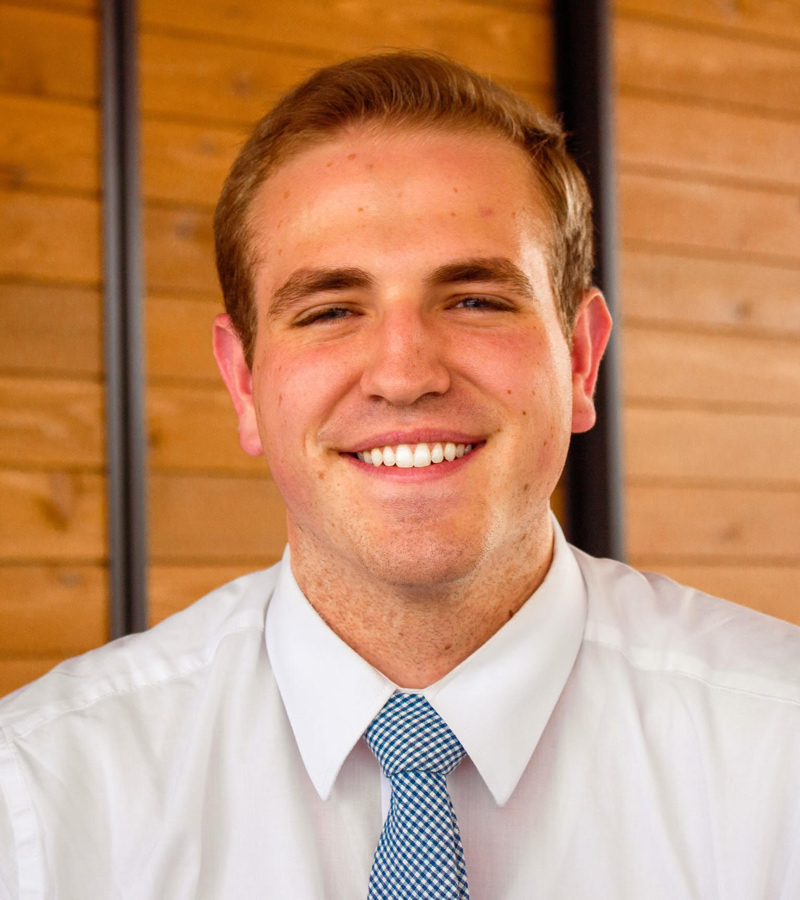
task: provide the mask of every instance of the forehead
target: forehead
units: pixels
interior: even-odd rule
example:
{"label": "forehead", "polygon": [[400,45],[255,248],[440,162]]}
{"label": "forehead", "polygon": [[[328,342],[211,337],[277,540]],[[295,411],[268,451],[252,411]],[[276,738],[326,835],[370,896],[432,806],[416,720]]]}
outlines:
{"label": "forehead", "polygon": [[249,226],[258,275],[265,269],[280,270],[303,255],[317,258],[321,264],[342,262],[332,257],[368,247],[381,251],[381,259],[401,258],[408,264],[415,252],[421,257],[435,255],[436,248],[460,244],[459,251],[479,255],[498,255],[509,246],[533,239],[540,250],[549,241],[549,216],[528,155],[505,138],[494,133],[436,129],[359,128],[342,133],[289,158],[259,188],[250,207]]}

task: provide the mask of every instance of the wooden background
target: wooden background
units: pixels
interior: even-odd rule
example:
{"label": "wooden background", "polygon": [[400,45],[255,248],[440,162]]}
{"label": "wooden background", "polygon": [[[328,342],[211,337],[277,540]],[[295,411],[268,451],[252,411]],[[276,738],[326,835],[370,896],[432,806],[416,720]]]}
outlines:
{"label": "wooden background", "polygon": [[[631,561],[800,623],[800,15],[796,0],[619,0],[615,23],[621,252],[627,539]],[[226,171],[248,129],[281,92],[316,66],[365,50],[411,45],[444,51],[552,109],[552,23],[545,0],[416,0],[394,5],[378,0],[140,0],[140,44],[150,482],[151,621],[157,621],[227,579],[277,560],[284,542],[283,507],[263,462],[242,455],[236,440],[235,419],[214,367],[209,340],[211,318],[221,307],[211,252],[211,211]],[[97,12],[93,0],[0,1],[0,694],[27,681],[62,658],[103,642],[107,632],[103,463]]]}

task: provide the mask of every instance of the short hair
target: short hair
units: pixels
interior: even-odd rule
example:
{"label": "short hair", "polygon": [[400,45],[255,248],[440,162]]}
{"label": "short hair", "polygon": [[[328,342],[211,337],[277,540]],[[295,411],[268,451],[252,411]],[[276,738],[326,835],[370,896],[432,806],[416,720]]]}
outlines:
{"label": "short hair", "polygon": [[216,262],[226,309],[243,344],[247,364],[252,366],[257,322],[252,274],[256,263],[248,214],[257,190],[281,164],[304,150],[333,139],[349,128],[364,124],[397,128],[457,130],[498,134],[523,150],[530,160],[550,217],[549,274],[561,325],[568,342],[582,295],[592,286],[593,240],[590,194],[580,169],[566,151],[564,133],[559,123],[525,100],[455,61],[430,53],[401,51],[354,58],[319,70],[289,92],[260,121],[238,155],[225,182],[214,218]]}

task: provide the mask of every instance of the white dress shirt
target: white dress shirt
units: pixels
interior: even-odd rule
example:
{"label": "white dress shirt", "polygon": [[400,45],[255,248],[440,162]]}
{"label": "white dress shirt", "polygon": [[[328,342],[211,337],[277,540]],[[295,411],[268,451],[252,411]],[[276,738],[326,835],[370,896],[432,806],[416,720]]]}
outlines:
{"label": "white dress shirt", "polygon": [[[800,896],[800,629],[609,560],[596,560],[568,546],[557,529],[553,564],[543,584],[511,620],[471,657],[423,693],[459,738],[469,755],[447,781],[460,824],[472,900],[798,900]],[[386,810],[389,789],[361,735],[396,687],[337,638],[308,604],[293,578],[287,554],[278,566],[228,584],[155,628],[74,659],[0,703],[0,899],[28,900],[190,900],[358,900],[366,897],[370,868]]]}

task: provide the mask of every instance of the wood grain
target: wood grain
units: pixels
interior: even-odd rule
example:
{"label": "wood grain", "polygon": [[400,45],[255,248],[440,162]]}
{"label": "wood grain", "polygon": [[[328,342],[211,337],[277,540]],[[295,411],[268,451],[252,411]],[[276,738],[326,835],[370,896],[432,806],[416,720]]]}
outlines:
{"label": "wood grain", "polygon": [[706,404],[757,405],[765,411],[771,409],[800,410],[800,355],[796,341],[783,341],[731,335],[708,334],[654,329],[630,324],[623,333],[622,356],[623,388],[626,400],[659,400],[663,402],[690,402]]}
{"label": "wood grain", "polygon": [[96,103],[99,92],[99,37],[98,24],[93,17],[49,10],[7,5],[0,5],[0,91],[42,97],[68,98],[88,103]]}
{"label": "wood grain", "polygon": [[553,70],[551,26],[549,17],[544,11],[458,0],[440,0],[435,4],[416,0],[394,5],[377,0],[356,0],[346,3],[335,0],[300,0],[291,4],[258,0],[239,0],[235,3],[222,4],[215,0],[175,0],[168,4],[153,0],[145,0],[141,5],[141,21],[145,27],[157,26],[181,31],[223,36],[251,43],[260,42],[313,49],[344,57],[367,51],[390,47],[412,47],[440,51],[461,60],[484,73],[530,83],[551,84]]}
{"label": "wood grain", "polygon": [[720,561],[759,565],[774,562],[800,564],[800,545],[797,540],[800,529],[800,492],[692,487],[665,487],[649,485],[630,485],[627,491],[627,547],[632,559],[646,558],[659,565],[666,561],[689,563]]}
{"label": "wood grain", "polygon": [[101,279],[100,241],[101,219],[100,203],[96,200],[78,197],[56,196],[0,191],[0,275],[54,281],[65,281],[96,285]]}
{"label": "wood grain", "polygon": [[154,473],[151,477],[149,491],[150,517],[150,553],[154,563],[198,562],[231,565],[245,562],[257,568],[282,554],[286,539],[284,506],[274,482],[268,478],[174,475]]}
{"label": "wood grain", "polygon": [[102,370],[101,298],[97,290],[58,287],[42,284],[0,283],[0,371],[11,373],[37,372],[70,375],[97,376]]}
{"label": "wood grain", "polygon": [[149,378],[179,378],[219,385],[220,378],[211,347],[211,331],[213,318],[223,310],[222,299],[181,299],[165,295],[151,295],[146,301],[147,371]]}
{"label": "wood grain", "polygon": [[647,15],[670,21],[686,23],[695,26],[718,28],[745,37],[767,37],[783,42],[800,41],[800,5],[790,0],[737,0],[730,2],[720,2],[716,0],[615,0],[617,13]]}
{"label": "wood grain", "polygon": [[250,457],[239,447],[237,421],[229,395],[223,386],[151,385],[147,393],[149,463],[152,471],[167,469],[243,472],[266,475],[267,467],[262,457]]}
{"label": "wood grain", "polygon": [[100,468],[104,462],[103,386],[97,382],[69,379],[0,377],[0,465],[23,467],[32,466],[57,469],[64,467]]}
{"label": "wood grain", "polygon": [[640,569],[658,571],[681,583],[693,586],[705,592],[800,625],[800,566],[753,565],[749,566],[732,564],[728,565],[678,564],[673,563],[653,564],[644,558],[633,563]]}
{"label": "wood grain", "polygon": [[623,241],[740,254],[753,254],[774,259],[776,263],[796,264],[800,259],[800,205],[797,194],[762,191],[755,188],[710,183],[699,180],[676,180],[622,170],[619,180],[620,224]]}
{"label": "wood grain", "polygon": [[[291,50],[283,47],[258,48],[234,45],[209,38],[188,35],[155,33],[144,30],[140,43],[142,108],[146,116],[154,114],[171,119],[213,121],[250,126],[265,113],[283,93],[313,70],[334,60],[330,53]],[[149,140],[144,134],[145,149]]]}
{"label": "wood grain", "polygon": [[[243,575],[256,570],[259,566],[243,564],[237,565],[219,565],[213,566],[198,564],[178,566],[154,565],[150,567],[148,575],[149,619],[150,626],[185,608],[211,591]],[[266,567],[281,559],[278,555],[270,559],[265,558],[260,567]]]}
{"label": "wood grain", "polygon": [[625,321],[648,322],[656,324],[700,327],[739,332],[745,334],[800,338],[800,270],[796,270],[730,260],[703,259],[625,250],[620,254],[623,316]]}
{"label": "wood grain", "polygon": [[800,57],[795,48],[776,46],[754,41],[745,42],[737,37],[617,15],[614,29],[614,52],[617,81],[621,88],[654,91],[676,97],[690,98],[747,107],[765,112],[796,115],[800,112]]}
{"label": "wood grain", "polygon": [[50,188],[94,192],[99,191],[99,115],[95,109],[39,98],[7,96],[0,95],[0,121],[4,122],[0,134],[0,189]]}
{"label": "wood grain", "polygon": [[630,479],[641,480],[671,479],[700,484],[748,482],[752,485],[800,487],[800,415],[755,414],[708,410],[664,409],[633,406],[628,404],[624,414],[626,476]]}
{"label": "wood grain", "polygon": [[800,120],[773,119],[749,113],[711,108],[690,103],[623,94],[617,97],[616,108],[618,143],[618,157],[623,163],[655,167],[711,176],[740,179],[757,184],[782,185],[789,189],[800,189]]}
{"label": "wood grain", "polygon": [[52,656],[54,657],[16,658],[0,658],[0,696],[4,696],[44,675],[58,664],[63,661],[64,656]]}
{"label": "wood grain", "polygon": [[212,215],[210,211],[164,209],[150,206],[144,209],[144,244],[146,277],[149,291],[179,293],[183,290],[215,294],[219,291],[214,260],[212,225]]}
{"label": "wood grain", "polygon": [[0,469],[0,509],[4,510],[0,522],[0,560],[11,561],[72,562],[103,562],[106,554],[105,525],[105,478],[93,473],[40,472]]}
{"label": "wood grain", "polygon": [[84,652],[109,640],[107,572],[102,566],[8,565],[0,568],[0,656],[70,656]]}
{"label": "wood grain", "polygon": [[182,203],[216,205],[223,182],[240,147],[247,136],[247,130],[160,120],[144,119],[142,126],[142,140],[143,190],[146,198]]}

